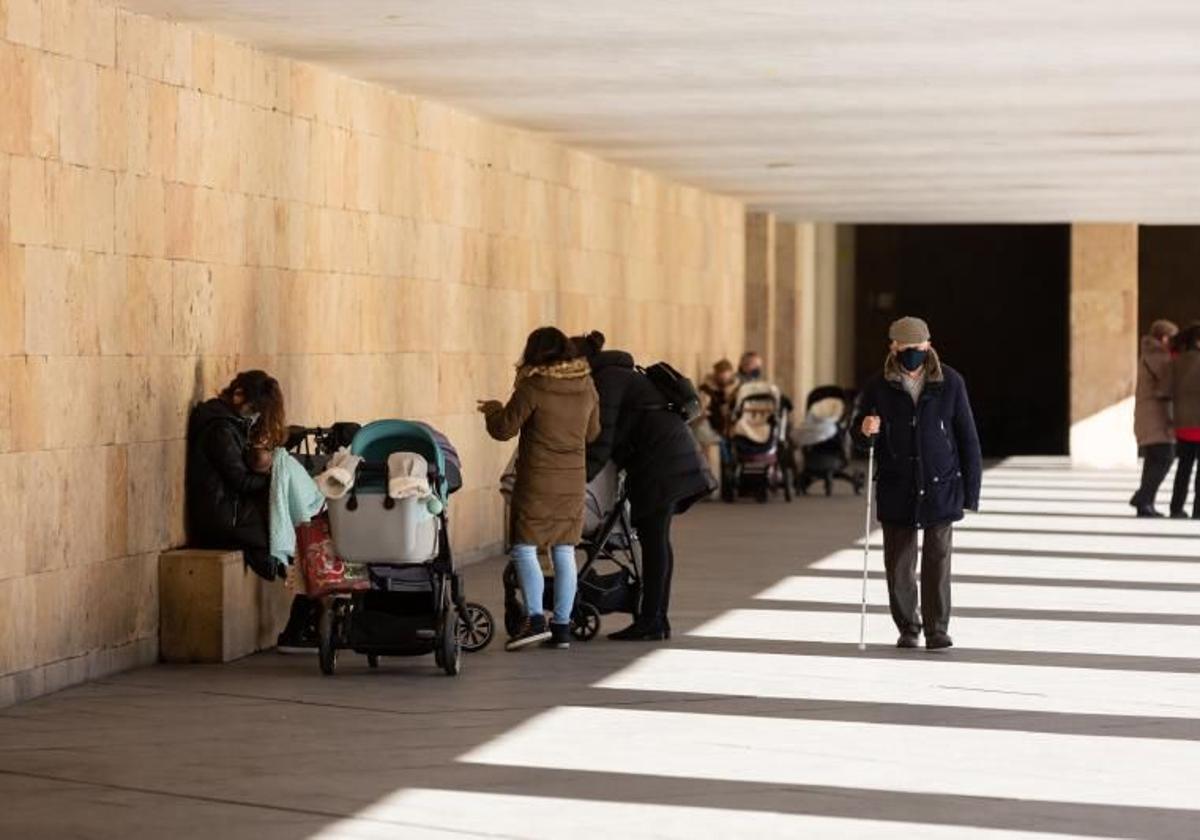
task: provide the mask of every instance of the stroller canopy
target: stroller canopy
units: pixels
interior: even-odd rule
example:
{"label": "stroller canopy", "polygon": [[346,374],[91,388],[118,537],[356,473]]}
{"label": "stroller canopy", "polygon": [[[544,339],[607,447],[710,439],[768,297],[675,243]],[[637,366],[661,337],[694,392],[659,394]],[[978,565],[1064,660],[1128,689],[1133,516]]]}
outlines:
{"label": "stroller canopy", "polygon": [[734,412],[735,416],[743,412],[746,402],[752,402],[761,404],[770,403],[772,413],[781,406],[781,392],[777,385],[765,382],[748,382],[741,385],[735,393]]}
{"label": "stroller canopy", "polygon": [[444,504],[448,496],[445,456],[430,428],[424,424],[400,420],[379,420],[366,424],[355,434],[351,444],[351,452],[372,463],[386,463],[389,455],[398,452],[411,452],[423,456],[431,468],[431,483],[437,496]]}

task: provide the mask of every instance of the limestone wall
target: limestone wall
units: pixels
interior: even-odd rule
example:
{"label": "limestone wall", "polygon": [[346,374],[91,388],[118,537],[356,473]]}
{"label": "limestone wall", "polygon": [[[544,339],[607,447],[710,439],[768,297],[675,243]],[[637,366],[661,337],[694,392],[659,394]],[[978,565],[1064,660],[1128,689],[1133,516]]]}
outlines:
{"label": "limestone wall", "polygon": [[394,416],[428,418],[461,447],[467,487],[454,499],[455,544],[463,552],[496,543],[502,531],[495,479],[509,452],[486,441],[473,411],[475,397],[505,397],[524,334],[543,322],[578,330],[595,326],[644,359],[667,358],[689,372],[742,348],[744,212],[740,204],[555,145],[543,138],[195,31],[86,0],[0,0],[0,476],[0,704],[154,657],[157,551],[182,542],[182,434],[189,404],[212,393],[240,368],[265,367],[280,376],[294,422],[317,423]]}

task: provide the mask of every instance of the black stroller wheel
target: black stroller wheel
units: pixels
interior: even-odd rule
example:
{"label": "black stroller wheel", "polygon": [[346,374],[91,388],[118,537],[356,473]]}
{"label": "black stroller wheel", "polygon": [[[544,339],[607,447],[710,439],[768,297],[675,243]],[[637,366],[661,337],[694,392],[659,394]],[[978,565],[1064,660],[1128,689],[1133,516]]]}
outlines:
{"label": "black stroller wheel", "polygon": [[599,634],[601,623],[601,617],[599,611],[591,603],[579,602],[571,621],[571,633],[579,641],[586,642],[595,638]]}
{"label": "black stroller wheel", "polygon": [[337,659],[337,651],[335,635],[335,626],[336,618],[334,605],[331,601],[321,604],[318,622],[318,659],[321,672],[328,677],[335,674]]}
{"label": "black stroller wheel", "polygon": [[458,622],[458,632],[459,644],[465,652],[472,653],[482,651],[491,643],[495,632],[495,625],[492,613],[483,605],[473,602],[467,602]]}

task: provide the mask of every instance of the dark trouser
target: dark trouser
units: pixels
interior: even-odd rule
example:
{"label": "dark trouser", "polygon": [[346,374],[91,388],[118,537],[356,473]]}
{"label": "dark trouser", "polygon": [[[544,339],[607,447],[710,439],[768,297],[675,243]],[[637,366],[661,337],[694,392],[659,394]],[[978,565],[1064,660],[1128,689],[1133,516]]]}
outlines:
{"label": "dark trouser", "polygon": [[1157,494],[1162,483],[1168,473],[1175,458],[1175,445],[1170,443],[1148,445],[1141,447],[1143,462],[1142,474],[1140,487],[1131,500],[1131,505],[1140,510],[1154,507]]}
{"label": "dark trouser", "polygon": [[[1189,487],[1191,481],[1193,469],[1200,455],[1200,443],[1179,441],[1177,445],[1178,459],[1170,508],[1172,513],[1177,515],[1185,511]],[[1196,477],[1192,517],[1200,519],[1200,471],[1198,471]]]}
{"label": "dark trouser", "polygon": [[662,623],[667,621],[673,572],[673,551],[670,539],[671,520],[674,515],[674,505],[638,520],[637,529],[642,552],[642,598],[638,619],[647,623]]}
{"label": "dark trouser", "polygon": [[884,542],[884,558],[889,594],[890,608],[895,624],[901,633],[918,633],[922,628],[922,619],[927,638],[933,632],[947,632],[951,613],[951,586],[952,524],[925,527],[921,564],[920,587],[920,616],[918,616],[918,586],[916,574],[918,555],[918,528],[883,524]]}

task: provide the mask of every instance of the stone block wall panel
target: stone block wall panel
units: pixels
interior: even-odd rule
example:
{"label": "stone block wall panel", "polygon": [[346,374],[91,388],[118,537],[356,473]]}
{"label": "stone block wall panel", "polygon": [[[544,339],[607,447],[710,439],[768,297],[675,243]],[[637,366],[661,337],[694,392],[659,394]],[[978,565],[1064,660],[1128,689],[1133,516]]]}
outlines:
{"label": "stone block wall panel", "polygon": [[0,0],[0,463],[9,479],[0,490],[0,518],[8,531],[0,568],[0,705],[156,657],[157,555],[183,542],[183,435],[189,406],[214,393],[238,370],[259,365],[279,375],[293,421],[315,423],[394,416],[423,418],[446,430],[464,454],[467,484],[453,504],[453,543],[464,554],[494,549],[502,537],[502,504],[495,483],[512,449],[486,439],[474,399],[506,396],[526,332],[548,322],[573,332],[597,328],[644,360],[667,359],[693,376],[742,349],[745,320],[743,205],[557,145],[544,137],[255,49],[196,29],[124,11],[100,0]]}

